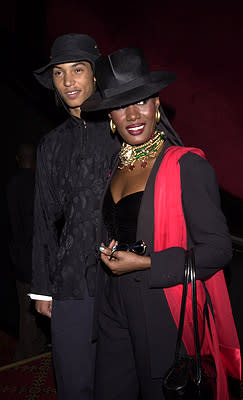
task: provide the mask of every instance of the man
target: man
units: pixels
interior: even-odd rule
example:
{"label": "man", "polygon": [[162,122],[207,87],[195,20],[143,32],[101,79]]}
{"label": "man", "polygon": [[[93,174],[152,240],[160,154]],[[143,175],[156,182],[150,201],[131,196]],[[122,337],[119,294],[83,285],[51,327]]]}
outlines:
{"label": "man", "polygon": [[54,366],[57,383],[58,400],[84,400],[92,398],[94,346],[91,342],[91,333],[96,267],[95,239],[99,202],[108,173],[111,156],[117,145],[110,135],[107,122],[84,120],[81,114],[82,103],[94,92],[95,80],[93,73],[95,61],[100,55],[95,41],[90,36],[79,34],[67,34],[57,38],[52,46],[50,62],[45,66],[34,72],[35,76],[42,85],[55,91],[56,98],[69,113],[69,119],[45,136],[38,147],[37,163],[33,255],[33,276],[31,288],[31,297],[35,299],[37,311],[51,318],[52,343]]}
{"label": "man", "polygon": [[18,167],[18,171],[10,180],[7,186],[7,195],[8,213],[11,233],[10,242],[10,255],[12,260],[14,275],[16,281],[16,285],[19,307],[19,325],[18,340],[15,351],[14,361],[17,361],[38,355],[46,349],[48,327],[43,316],[38,315],[33,307],[33,303],[27,295],[29,291],[31,279],[32,260],[33,214],[34,192],[36,151],[35,146],[31,143],[22,143],[17,147],[16,160]]}

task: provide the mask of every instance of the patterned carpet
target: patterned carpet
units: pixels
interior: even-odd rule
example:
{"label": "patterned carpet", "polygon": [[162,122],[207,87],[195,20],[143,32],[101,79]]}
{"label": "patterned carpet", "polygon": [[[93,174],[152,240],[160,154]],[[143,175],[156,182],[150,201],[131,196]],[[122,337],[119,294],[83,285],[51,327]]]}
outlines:
{"label": "patterned carpet", "polygon": [[17,342],[15,338],[0,330],[0,400],[57,400],[53,370],[51,352],[47,352],[35,357],[30,358],[20,361],[14,363],[12,362]]}
{"label": "patterned carpet", "polygon": [[38,356],[5,366],[0,367],[0,396],[1,400],[55,400],[57,399],[52,365],[51,352]]}

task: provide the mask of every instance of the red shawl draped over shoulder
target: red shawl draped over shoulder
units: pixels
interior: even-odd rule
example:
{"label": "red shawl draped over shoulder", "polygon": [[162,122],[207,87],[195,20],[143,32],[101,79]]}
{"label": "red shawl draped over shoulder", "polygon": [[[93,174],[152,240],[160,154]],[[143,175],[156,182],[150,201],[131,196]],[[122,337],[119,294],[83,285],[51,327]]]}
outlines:
{"label": "red shawl draped over shoulder", "polygon": [[[155,218],[154,225],[154,251],[160,251],[172,247],[180,247],[187,248],[187,231],[182,207],[180,169],[179,159],[186,153],[190,151],[204,158],[204,154],[200,149],[172,146],[166,151],[155,180],[154,211]],[[233,318],[231,306],[225,281],[223,271],[221,270],[205,281],[206,286],[211,298],[214,312],[214,318],[209,307],[210,322],[212,331],[213,342],[207,327],[202,349],[202,354],[212,354],[215,360],[217,375],[217,400],[229,400],[227,385],[227,374],[237,379],[241,380],[241,359],[239,342]],[[182,284],[163,289],[171,312],[178,328],[182,290]],[[183,335],[183,341],[189,355],[194,355],[194,343],[192,323],[191,294],[189,290],[188,295],[184,328]],[[197,280],[198,314],[199,332],[202,332],[203,321],[202,312],[205,301],[205,292],[201,282]]]}

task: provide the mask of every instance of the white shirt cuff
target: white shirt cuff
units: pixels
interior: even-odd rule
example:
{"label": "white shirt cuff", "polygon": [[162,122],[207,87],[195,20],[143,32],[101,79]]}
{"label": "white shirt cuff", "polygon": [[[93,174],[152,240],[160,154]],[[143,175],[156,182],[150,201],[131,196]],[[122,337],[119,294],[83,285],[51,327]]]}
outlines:
{"label": "white shirt cuff", "polygon": [[52,297],[50,296],[36,294],[28,293],[28,296],[33,300],[41,300],[48,301],[52,300]]}

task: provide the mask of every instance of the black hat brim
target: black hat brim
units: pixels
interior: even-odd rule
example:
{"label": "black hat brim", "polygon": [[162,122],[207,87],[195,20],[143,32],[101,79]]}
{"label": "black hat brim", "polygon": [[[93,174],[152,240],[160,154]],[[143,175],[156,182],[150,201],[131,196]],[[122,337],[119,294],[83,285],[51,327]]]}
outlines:
{"label": "black hat brim", "polygon": [[99,90],[98,90],[87,100],[82,104],[82,110],[86,112],[106,110],[109,110],[121,107],[126,105],[133,104],[141,100],[149,97],[160,91],[164,88],[168,86],[174,81],[176,80],[177,76],[175,73],[167,71],[155,71],[150,73],[150,81],[130,90],[128,90],[126,86],[126,91],[122,91],[122,86],[120,93],[113,96],[112,95],[106,98],[103,98]]}
{"label": "black hat brim", "polygon": [[44,66],[34,71],[33,74],[40,84],[49,89],[54,89],[52,81],[52,67],[59,64],[73,62],[85,61],[89,62],[92,66],[93,69],[97,58],[97,56],[93,56],[89,53],[83,52],[78,54],[73,54],[69,56],[65,55],[63,57],[62,55],[54,58],[50,60],[50,62]]}

